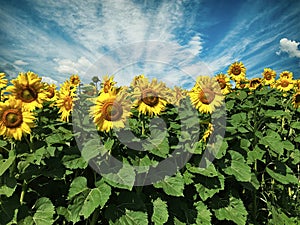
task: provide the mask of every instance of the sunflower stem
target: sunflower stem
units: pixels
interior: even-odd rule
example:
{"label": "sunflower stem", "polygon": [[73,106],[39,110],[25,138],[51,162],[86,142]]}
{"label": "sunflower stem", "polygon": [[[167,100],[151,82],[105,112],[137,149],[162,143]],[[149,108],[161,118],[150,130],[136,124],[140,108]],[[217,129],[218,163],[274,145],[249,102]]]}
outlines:
{"label": "sunflower stem", "polygon": [[24,180],[22,185],[22,189],[20,197],[20,203],[22,206],[24,198],[24,197],[27,190],[27,184],[26,180]]}

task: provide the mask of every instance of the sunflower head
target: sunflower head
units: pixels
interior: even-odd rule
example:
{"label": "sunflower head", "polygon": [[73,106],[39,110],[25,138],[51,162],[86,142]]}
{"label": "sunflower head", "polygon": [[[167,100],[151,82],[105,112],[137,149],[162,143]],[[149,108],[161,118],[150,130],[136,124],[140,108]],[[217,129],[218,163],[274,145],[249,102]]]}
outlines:
{"label": "sunflower head", "polygon": [[292,103],[295,108],[299,108],[300,106],[300,91],[296,92],[293,96],[293,102]]}
{"label": "sunflower head", "polygon": [[207,130],[205,131],[202,137],[201,141],[206,142],[207,138],[209,138],[209,137],[212,133],[214,130],[212,123],[209,123],[208,126]]}
{"label": "sunflower head", "polygon": [[45,87],[43,82],[40,82],[42,78],[38,77],[38,75],[30,71],[26,73],[20,73],[17,78],[10,82],[14,85],[12,86],[8,86],[6,90],[6,91],[11,93],[15,98],[21,100],[23,103],[23,107],[31,111],[35,109],[36,108],[42,108],[43,104],[43,103],[47,98],[47,94],[44,87]]}
{"label": "sunflower head", "polygon": [[231,88],[230,79],[227,75],[220,73],[221,74],[217,74],[215,78],[216,78],[217,82],[219,83],[222,94],[226,95],[227,94],[231,92]]}
{"label": "sunflower head", "polygon": [[276,88],[281,91],[286,92],[290,90],[294,87],[294,80],[287,78],[281,78],[277,80],[275,84]]}
{"label": "sunflower head", "polygon": [[113,88],[116,83],[114,80],[114,76],[110,76],[110,77],[107,75],[106,74],[103,78],[103,82],[101,84],[101,88],[103,88],[99,91],[102,93],[107,93]]}
{"label": "sunflower head", "polygon": [[177,86],[174,86],[173,90],[172,90],[170,98],[168,99],[168,103],[169,102],[175,105],[179,106],[181,99],[182,99],[186,98],[187,92],[181,88]]}
{"label": "sunflower head", "polygon": [[148,80],[142,73],[141,75],[135,76],[132,81],[131,84],[131,85],[133,88],[137,86],[139,82],[145,80],[147,83],[148,81]]}
{"label": "sunflower head", "polygon": [[168,89],[165,84],[161,82],[157,82],[157,79],[153,79],[150,84],[147,78],[141,78],[137,83],[137,84],[134,89],[133,96],[135,100],[134,106],[138,108],[139,113],[143,113],[142,114],[151,116],[160,114],[160,112],[164,109],[167,104],[167,101],[170,91],[169,87]]}
{"label": "sunflower head", "polygon": [[244,80],[240,80],[236,82],[236,88],[240,89],[244,89],[249,87],[249,80],[247,79],[242,79]]}
{"label": "sunflower head", "polygon": [[250,90],[254,90],[258,88],[261,84],[262,83],[261,78],[254,78],[250,80],[249,83],[248,87]]}
{"label": "sunflower head", "polygon": [[16,100],[16,99],[12,97],[10,98],[4,102],[0,102],[0,135],[9,138],[13,138],[17,140],[21,140],[22,136],[25,134],[30,134],[31,132],[31,128],[34,127],[34,122],[35,118],[32,113],[26,109],[22,107],[22,101],[20,100]]}
{"label": "sunflower head", "polygon": [[190,92],[189,91],[189,96],[191,100],[193,106],[197,109],[202,113],[212,113],[215,109],[217,107],[221,105],[224,97],[223,96],[220,89],[219,84],[215,79],[207,76],[199,76],[194,86]]}
{"label": "sunflower head", "polygon": [[49,101],[53,101],[56,100],[57,96],[57,86],[54,84],[49,84],[51,85],[46,84],[45,90],[46,88],[46,94]]}
{"label": "sunflower head", "polygon": [[296,91],[300,91],[300,79],[296,80],[295,79],[294,86],[294,87]]}
{"label": "sunflower head", "polygon": [[71,75],[70,78],[70,85],[75,86],[75,87],[79,86],[80,82],[80,80],[79,76],[75,74],[76,75]]}
{"label": "sunflower head", "polygon": [[265,68],[262,74],[263,78],[263,83],[266,85],[270,85],[274,83],[275,82],[276,72],[273,70],[269,68]]}
{"label": "sunflower head", "polygon": [[98,130],[108,132],[113,128],[124,128],[126,119],[132,114],[130,113],[131,106],[129,98],[125,88],[119,90],[119,92],[111,91],[107,93],[103,92],[95,99],[95,105],[90,108],[90,113],[93,118],[94,122],[96,125]]}
{"label": "sunflower head", "polygon": [[228,72],[228,74],[231,78],[232,80],[237,81],[245,79],[246,75],[246,69],[243,63],[241,62],[234,62],[234,63],[230,65]]}
{"label": "sunflower head", "polygon": [[73,111],[74,101],[76,101],[77,100],[76,95],[73,90],[74,89],[68,89],[69,86],[66,83],[64,87],[64,84],[59,91],[57,95],[57,100],[56,98],[55,105],[59,108],[59,112],[57,113],[61,114],[60,118],[62,121],[69,122],[69,118],[72,111]]}
{"label": "sunflower head", "polygon": [[5,80],[5,73],[0,73],[0,89],[5,88],[6,87],[8,82],[6,78]]}
{"label": "sunflower head", "polygon": [[282,78],[289,79],[293,79],[293,73],[289,71],[284,71],[280,73],[280,80]]}

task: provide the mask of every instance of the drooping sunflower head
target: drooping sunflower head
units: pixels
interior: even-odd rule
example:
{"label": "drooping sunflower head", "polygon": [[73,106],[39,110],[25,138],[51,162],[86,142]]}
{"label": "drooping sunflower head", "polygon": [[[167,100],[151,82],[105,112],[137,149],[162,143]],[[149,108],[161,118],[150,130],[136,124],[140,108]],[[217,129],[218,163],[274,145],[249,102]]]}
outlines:
{"label": "drooping sunflower head", "polygon": [[80,82],[80,79],[78,75],[74,74],[75,75],[71,75],[70,78],[70,83],[71,85],[76,87],[79,86]]}
{"label": "drooping sunflower head", "polygon": [[248,87],[250,90],[254,90],[258,88],[262,83],[262,82],[261,78],[254,78],[250,80],[249,83]]}
{"label": "drooping sunflower head", "polygon": [[294,87],[294,80],[287,78],[281,78],[277,80],[275,84],[275,87],[279,90],[285,92],[289,91],[290,90]]}
{"label": "drooping sunflower head", "polygon": [[110,77],[107,75],[106,75],[103,77],[103,81],[101,83],[101,88],[100,93],[107,93],[113,88],[116,83],[114,80],[114,76],[110,76]]}
{"label": "drooping sunflower head", "polygon": [[25,134],[30,134],[31,132],[31,128],[33,128],[35,124],[34,123],[35,118],[33,115],[33,113],[22,107],[22,101],[12,97],[7,100],[8,101],[2,102],[0,102],[0,135],[5,137],[6,138],[13,138],[16,140],[21,140],[22,136]]}
{"label": "drooping sunflower head", "polygon": [[231,92],[231,87],[232,85],[230,83],[230,79],[227,75],[220,73],[221,74],[217,74],[215,78],[216,78],[217,82],[219,83],[222,94],[225,95]]}
{"label": "drooping sunflower head", "polygon": [[157,82],[157,79],[153,79],[150,84],[147,79],[141,79],[137,84],[135,88],[134,87],[133,97],[135,98],[134,107],[137,107],[138,111],[143,114],[151,116],[160,114],[161,111],[164,110],[168,102],[167,101],[170,91],[163,82]]}
{"label": "drooping sunflower head", "polygon": [[289,79],[293,79],[293,73],[289,71],[284,71],[280,73],[280,80],[282,78]]}
{"label": "drooping sunflower head", "polygon": [[269,68],[265,68],[262,74],[263,78],[263,83],[266,85],[270,85],[274,83],[275,81],[276,76],[276,72],[273,70]]}
{"label": "drooping sunflower head", "polygon": [[224,98],[222,94],[220,89],[219,84],[215,79],[207,76],[199,76],[196,81],[195,85],[189,93],[192,105],[202,113],[212,113],[217,107],[221,105]]}
{"label": "drooping sunflower head", "polygon": [[230,76],[232,80],[237,81],[245,79],[246,75],[246,69],[243,63],[241,62],[234,62],[234,63],[230,65],[228,72],[227,72],[229,76]]}
{"label": "drooping sunflower head", "polygon": [[6,78],[5,80],[5,73],[0,73],[0,89],[5,88],[6,87],[8,82]]}
{"label": "drooping sunflower head", "polygon": [[212,133],[214,130],[214,128],[211,122],[210,124],[209,122],[207,130],[205,131],[202,137],[201,141],[206,142],[207,138],[209,138],[209,137]]}
{"label": "drooping sunflower head", "polygon": [[97,97],[95,101],[95,105],[90,108],[90,113],[96,126],[99,131],[109,132],[112,128],[124,128],[126,120],[131,114],[130,110],[131,108],[130,100],[126,91],[126,89],[122,89],[118,92],[114,92],[102,93]]}
{"label": "drooping sunflower head", "polygon": [[299,108],[300,106],[300,91],[296,92],[293,96],[293,100],[292,103],[294,107],[295,108]]}
{"label": "drooping sunflower head", "polygon": [[38,75],[30,71],[25,73],[20,73],[17,78],[10,82],[14,85],[12,86],[8,86],[6,90],[12,94],[15,98],[21,100],[23,103],[23,107],[31,111],[35,109],[36,108],[42,108],[42,107],[43,102],[47,99],[47,95],[44,87],[44,83],[40,81],[43,78],[38,77]]}

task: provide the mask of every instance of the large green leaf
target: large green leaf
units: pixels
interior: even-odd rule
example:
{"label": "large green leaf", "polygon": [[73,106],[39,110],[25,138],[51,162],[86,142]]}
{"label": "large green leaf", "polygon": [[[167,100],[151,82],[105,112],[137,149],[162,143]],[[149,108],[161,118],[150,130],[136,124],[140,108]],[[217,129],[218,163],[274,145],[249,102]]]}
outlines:
{"label": "large green leaf", "polygon": [[114,225],[125,225],[123,224],[130,225],[135,225],[148,224],[148,220],[147,213],[145,212],[135,211],[127,210],[126,208],[125,215],[122,216],[115,221],[110,221],[109,224]]}
{"label": "large green leaf", "polygon": [[219,173],[218,176],[219,177],[209,177],[201,176],[199,179],[199,183],[196,183],[195,186],[196,190],[200,196],[203,201],[208,200],[206,199],[210,198],[220,191],[223,190],[224,190],[224,177],[223,175]]}
{"label": "large green leaf", "polygon": [[8,197],[12,196],[17,186],[17,181],[14,177],[10,177],[8,173],[5,173],[4,175],[0,177],[0,196],[3,195],[7,196]]}
{"label": "large green leaf", "polygon": [[234,197],[230,197],[229,201],[229,205],[226,206],[222,208],[216,209],[214,211],[215,215],[218,220],[227,220],[235,222],[238,225],[245,225],[247,220],[247,214],[248,214],[241,199],[238,199]]}
{"label": "large green leaf", "polygon": [[168,211],[166,202],[161,200],[162,199],[158,198],[157,199],[153,201],[153,214],[151,218],[151,221],[156,225],[161,225],[167,222],[168,218]]}
{"label": "large green leaf", "polygon": [[295,184],[299,184],[299,182],[297,178],[293,173],[293,172],[288,166],[281,162],[275,162],[275,169],[273,170],[267,167],[266,170],[269,175],[276,180],[282,183],[283,184],[291,184],[291,183]]}
{"label": "large green leaf", "polygon": [[229,175],[233,175],[236,179],[237,181],[248,182],[251,180],[251,169],[246,163],[243,156],[239,153],[235,151],[231,150],[229,152],[231,156],[231,165],[228,167],[224,169],[224,172]]}
{"label": "large green leaf", "polygon": [[68,195],[68,199],[70,199],[84,191],[88,189],[87,186],[87,179],[84,177],[83,177],[79,176],[81,177],[76,177],[72,182],[70,186],[69,192]]}
{"label": "large green leaf", "polygon": [[183,196],[184,182],[184,180],[180,172],[177,172],[175,176],[171,177],[167,177],[162,181],[159,182],[155,184],[154,185],[155,188],[163,188],[164,192],[169,195],[174,196]]}
{"label": "large green leaf", "polygon": [[55,212],[54,207],[50,199],[46,198],[47,197],[42,197],[37,200],[34,207],[36,210],[36,211],[33,216],[33,220],[36,225],[52,225],[54,221],[53,217]]}
{"label": "large green leaf", "polygon": [[210,211],[204,203],[205,202],[200,201],[193,204],[196,208],[197,212],[196,225],[210,225],[211,223],[211,213]]}
{"label": "large green leaf", "polygon": [[14,151],[10,151],[9,154],[9,155],[8,159],[1,159],[0,162],[0,176],[2,176],[5,171],[12,165],[15,160],[16,156]]}
{"label": "large green leaf", "polygon": [[87,161],[80,155],[66,155],[62,157],[62,162],[65,167],[69,169],[79,169],[77,168],[83,169],[87,167]]}

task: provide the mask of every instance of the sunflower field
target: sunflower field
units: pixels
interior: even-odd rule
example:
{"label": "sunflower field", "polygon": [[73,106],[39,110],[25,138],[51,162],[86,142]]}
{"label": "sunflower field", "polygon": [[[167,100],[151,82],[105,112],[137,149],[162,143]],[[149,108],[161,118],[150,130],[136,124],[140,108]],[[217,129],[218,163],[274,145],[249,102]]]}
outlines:
{"label": "sunflower field", "polygon": [[291,71],[283,71],[278,75],[270,68],[266,68],[256,78],[248,79],[243,62],[234,62],[229,66],[226,74],[221,73],[214,76],[198,76],[190,91],[177,86],[171,88],[157,79],[151,80],[144,75],[137,75],[128,86],[119,86],[112,76],[105,75],[101,81],[95,76],[90,84],[82,84],[79,75],[73,75],[59,87],[43,82],[41,77],[30,71],[21,73],[14,79],[8,81],[4,73],[0,73],[0,224],[37,225],[68,224],[126,224],[130,225],[151,224],[196,224],[256,224],[291,225],[300,223],[300,80],[294,79]]}

